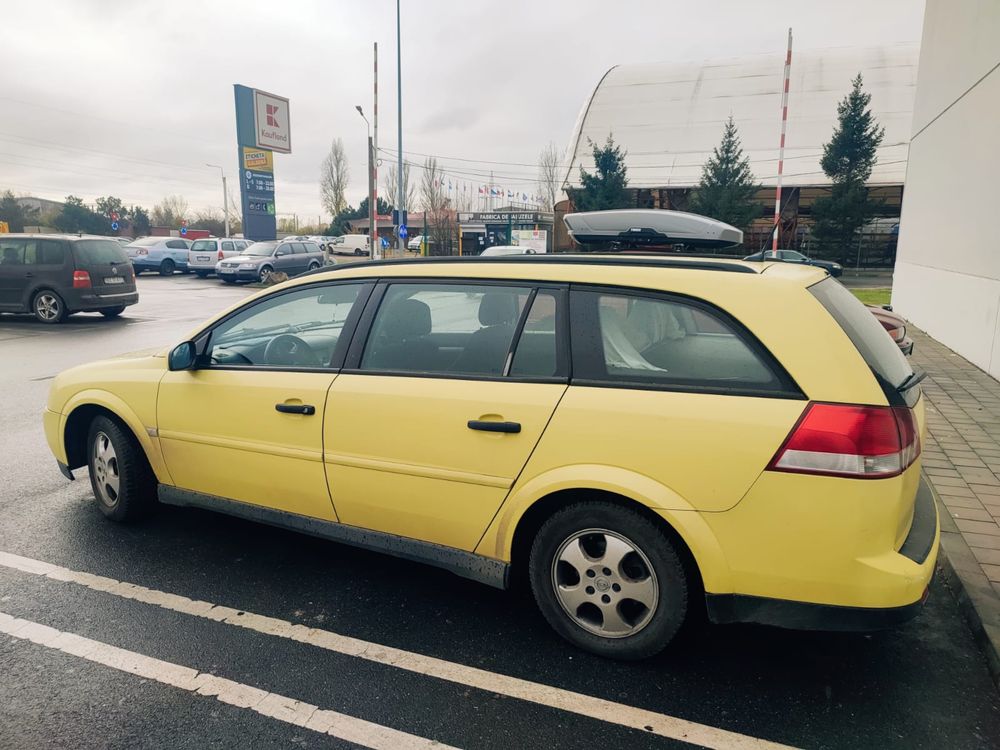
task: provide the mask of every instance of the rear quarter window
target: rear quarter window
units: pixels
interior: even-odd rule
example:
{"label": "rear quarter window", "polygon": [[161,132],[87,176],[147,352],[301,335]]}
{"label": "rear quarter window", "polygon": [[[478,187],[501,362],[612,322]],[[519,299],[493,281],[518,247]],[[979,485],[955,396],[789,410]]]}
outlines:
{"label": "rear quarter window", "polygon": [[74,254],[78,264],[128,263],[128,257],[121,243],[111,240],[79,240],[73,243]]}
{"label": "rear quarter window", "polygon": [[889,386],[896,389],[914,374],[909,362],[869,309],[858,300],[853,294],[837,281],[827,278],[808,289],[837,322],[874,373]]}

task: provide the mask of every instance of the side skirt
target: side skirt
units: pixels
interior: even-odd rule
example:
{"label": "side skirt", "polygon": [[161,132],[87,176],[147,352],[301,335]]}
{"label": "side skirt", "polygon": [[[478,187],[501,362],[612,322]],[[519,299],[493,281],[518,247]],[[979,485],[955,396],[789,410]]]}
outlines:
{"label": "side skirt", "polygon": [[442,568],[463,577],[501,589],[508,588],[509,564],[461,550],[390,534],[290,513],[220,497],[181,489],[161,483],[158,487],[158,498],[161,503],[183,507],[196,507],[303,533],[322,538]]}

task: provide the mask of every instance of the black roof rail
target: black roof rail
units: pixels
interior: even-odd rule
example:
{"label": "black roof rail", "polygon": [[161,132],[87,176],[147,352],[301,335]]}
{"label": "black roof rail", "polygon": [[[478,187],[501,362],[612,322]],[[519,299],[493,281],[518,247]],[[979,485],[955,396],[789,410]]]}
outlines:
{"label": "black roof rail", "polygon": [[462,263],[474,264],[483,263],[515,264],[524,263],[579,265],[594,265],[675,268],[735,273],[755,274],[760,273],[753,268],[736,262],[695,260],[645,255],[622,255],[618,256],[575,254],[527,254],[504,256],[439,256],[409,259],[393,259],[366,261],[341,265],[325,266],[297,275],[299,277],[350,268],[380,267],[414,263],[418,267],[423,264]]}

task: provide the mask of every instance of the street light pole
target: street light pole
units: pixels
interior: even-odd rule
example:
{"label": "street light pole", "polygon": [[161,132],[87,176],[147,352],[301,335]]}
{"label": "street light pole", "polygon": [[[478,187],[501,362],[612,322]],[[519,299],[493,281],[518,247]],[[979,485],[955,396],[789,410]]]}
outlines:
{"label": "street light pole", "polygon": [[377,259],[375,243],[378,242],[376,223],[376,219],[377,215],[374,203],[374,164],[373,141],[371,131],[371,126],[360,105],[356,105],[356,109],[361,116],[365,121],[368,128],[367,149],[368,147],[368,188],[369,210],[369,249],[372,259]]}
{"label": "street light pole", "polygon": [[[399,223],[402,224],[406,206],[406,197],[404,191],[403,169],[402,126],[401,67],[400,14],[400,0],[397,0],[397,123],[398,186],[397,191],[398,199]],[[398,248],[400,255],[405,254],[405,242],[401,235],[398,239]]]}
{"label": "street light pole", "polygon": [[217,168],[219,169],[222,179],[224,206],[225,236],[229,238],[230,232],[229,212],[228,201],[227,183],[224,170],[220,165],[206,164],[206,166]]}

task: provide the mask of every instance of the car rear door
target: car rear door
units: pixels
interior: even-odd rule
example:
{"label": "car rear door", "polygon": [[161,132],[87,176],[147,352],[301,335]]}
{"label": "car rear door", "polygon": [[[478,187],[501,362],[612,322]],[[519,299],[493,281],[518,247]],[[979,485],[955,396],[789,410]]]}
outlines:
{"label": "car rear door", "polygon": [[343,523],[470,551],[474,549],[534,449],[567,386],[568,356],[564,343],[565,293],[561,288],[514,282],[424,280],[382,283],[370,300],[342,371],[330,390],[324,427],[325,463],[334,504]]}
{"label": "car rear door", "polygon": [[190,248],[190,244],[185,240],[177,239],[170,239],[165,242],[165,251],[167,256],[173,259],[178,268],[187,268],[188,264],[188,256]]}

